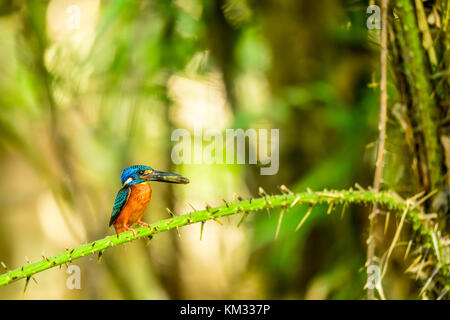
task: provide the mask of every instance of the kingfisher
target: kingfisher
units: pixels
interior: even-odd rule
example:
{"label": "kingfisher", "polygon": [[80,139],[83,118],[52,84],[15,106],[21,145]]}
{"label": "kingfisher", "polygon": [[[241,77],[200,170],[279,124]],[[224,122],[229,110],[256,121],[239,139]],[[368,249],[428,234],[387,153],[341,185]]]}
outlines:
{"label": "kingfisher", "polygon": [[123,169],[121,176],[122,187],[118,192],[113,207],[109,226],[114,225],[115,232],[118,234],[125,231],[132,231],[136,238],[136,231],[131,227],[136,224],[149,227],[151,226],[141,220],[152,198],[152,189],[150,185],[150,181],[157,181],[169,183],[185,184],[190,183],[188,179],[178,174],[168,172],[158,171],[148,166],[142,165],[134,165]]}

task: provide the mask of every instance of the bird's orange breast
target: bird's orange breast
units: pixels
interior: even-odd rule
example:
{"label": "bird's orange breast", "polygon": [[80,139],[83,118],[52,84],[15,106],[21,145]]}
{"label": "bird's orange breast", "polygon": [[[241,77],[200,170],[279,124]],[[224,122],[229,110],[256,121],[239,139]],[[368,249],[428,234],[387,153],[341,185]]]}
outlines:
{"label": "bird's orange breast", "polygon": [[125,226],[130,226],[137,222],[141,220],[151,200],[152,196],[152,189],[149,183],[141,183],[139,184],[135,184],[130,187],[130,194],[128,200],[114,224],[116,227]]}

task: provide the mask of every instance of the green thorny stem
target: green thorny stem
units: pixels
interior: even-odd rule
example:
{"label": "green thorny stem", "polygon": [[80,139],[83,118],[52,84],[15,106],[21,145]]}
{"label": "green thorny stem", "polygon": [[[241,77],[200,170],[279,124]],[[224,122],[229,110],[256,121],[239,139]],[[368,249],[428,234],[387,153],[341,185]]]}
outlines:
{"label": "green thorny stem", "polygon": [[359,203],[367,205],[377,204],[389,211],[406,212],[408,220],[412,222],[413,228],[425,238],[427,244],[433,248],[437,257],[439,271],[445,275],[449,275],[449,260],[443,248],[430,223],[430,219],[424,219],[417,203],[411,200],[404,200],[394,193],[365,190],[337,190],[313,192],[293,193],[284,188],[284,194],[268,196],[264,191],[260,193],[262,197],[233,203],[227,203],[223,206],[213,208],[207,207],[206,209],[152,223],[150,227],[141,227],[136,229],[136,237],[129,231],[114,235],[83,245],[48,258],[44,256],[42,260],[5,273],[0,276],[0,287],[24,278],[28,281],[37,273],[61,265],[70,263],[75,260],[99,252],[99,260],[106,249],[141,238],[151,238],[158,233],[182,227],[196,223],[202,223],[202,230],[204,222],[212,220],[220,223],[217,219],[227,216],[242,214],[244,219],[249,213],[277,207],[281,208],[281,215],[286,210],[295,206],[309,205],[311,209],[313,205],[324,204],[329,204],[329,211],[337,205],[352,203]]}

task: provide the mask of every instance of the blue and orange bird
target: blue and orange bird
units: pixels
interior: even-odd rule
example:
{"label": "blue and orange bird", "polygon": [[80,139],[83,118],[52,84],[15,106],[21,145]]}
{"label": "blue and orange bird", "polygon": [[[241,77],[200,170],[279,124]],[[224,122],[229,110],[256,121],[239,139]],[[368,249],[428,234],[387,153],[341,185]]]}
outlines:
{"label": "blue and orange bird", "polygon": [[117,234],[126,231],[132,231],[135,237],[137,232],[130,227],[136,224],[151,227],[141,220],[152,198],[152,189],[150,185],[150,181],[157,181],[169,183],[185,184],[190,183],[188,179],[180,175],[167,172],[158,171],[148,166],[140,165],[135,165],[126,168],[122,171],[121,178],[122,187],[119,191],[117,195],[114,203],[109,226],[113,225]]}

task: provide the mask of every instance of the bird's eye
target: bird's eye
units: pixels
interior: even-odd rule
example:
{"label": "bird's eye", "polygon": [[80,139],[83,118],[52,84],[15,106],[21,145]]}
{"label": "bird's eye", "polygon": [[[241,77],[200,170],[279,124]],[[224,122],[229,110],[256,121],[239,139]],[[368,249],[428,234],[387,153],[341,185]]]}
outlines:
{"label": "bird's eye", "polygon": [[144,174],[144,170],[139,170],[136,172],[140,175],[143,175]]}

